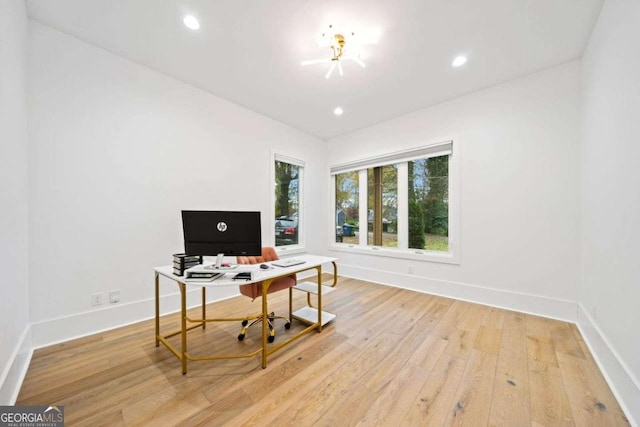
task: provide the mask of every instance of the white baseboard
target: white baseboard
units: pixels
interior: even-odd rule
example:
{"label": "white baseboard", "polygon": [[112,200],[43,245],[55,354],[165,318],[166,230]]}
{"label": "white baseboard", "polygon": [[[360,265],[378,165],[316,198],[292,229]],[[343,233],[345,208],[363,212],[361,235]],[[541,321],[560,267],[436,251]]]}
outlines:
{"label": "white baseboard", "polygon": [[[113,329],[153,318],[155,314],[155,296],[147,299],[124,304],[118,303],[99,309],[73,314],[67,316],[31,323],[33,348],[36,349]],[[161,315],[177,312],[180,308],[180,302],[179,291],[174,293],[161,295],[160,300],[160,311]],[[213,289],[207,288],[207,303],[218,301],[239,295],[238,286],[224,287]],[[201,288],[198,287],[187,291],[187,304],[189,308],[199,306],[201,302]],[[154,331],[150,330],[150,339],[154,339]]]}
{"label": "white baseboard", "polygon": [[26,375],[31,359],[33,352],[33,348],[31,334],[31,326],[27,325],[22,334],[9,360],[9,362],[2,373],[2,377],[0,377],[0,405],[14,405],[16,401],[23,381]]}
{"label": "white baseboard", "polygon": [[514,292],[468,284],[441,280],[362,267],[340,264],[339,276],[344,277],[350,277],[395,287],[491,306],[575,323],[577,319],[577,302],[521,293]]}
{"label": "white baseboard", "polygon": [[583,337],[605,378],[630,422],[632,426],[640,426],[640,383],[615,350],[583,305],[579,303],[577,325]]}

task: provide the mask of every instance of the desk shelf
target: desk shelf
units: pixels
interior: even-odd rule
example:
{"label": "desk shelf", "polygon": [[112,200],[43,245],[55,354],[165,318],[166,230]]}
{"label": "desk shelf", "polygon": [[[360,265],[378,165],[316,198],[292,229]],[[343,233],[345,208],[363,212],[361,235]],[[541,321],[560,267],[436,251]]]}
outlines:
{"label": "desk shelf", "polygon": [[[309,282],[301,282],[292,288],[315,295],[319,294],[318,293],[318,287],[317,283]],[[326,285],[322,285],[322,291],[323,295],[327,295],[328,293],[333,292],[336,288]]]}
{"label": "desk shelf", "polygon": [[[318,312],[316,308],[306,306],[296,311],[292,314],[294,318],[301,321],[305,323],[312,324],[317,322],[318,316]],[[336,316],[335,314],[323,311],[322,312],[322,326],[323,326],[332,321]]]}
{"label": "desk shelf", "polygon": [[[312,324],[317,322],[318,316],[317,308],[306,306],[294,312],[292,317],[305,323]],[[292,288],[313,295],[318,295],[318,284],[311,282],[301,282]],[[334,314],[326,311],[322,311],[322,326],[332,321],[337,316]],[[325,295],[335,290],[335,288],[330,286],[322,285],[322,294]]]}

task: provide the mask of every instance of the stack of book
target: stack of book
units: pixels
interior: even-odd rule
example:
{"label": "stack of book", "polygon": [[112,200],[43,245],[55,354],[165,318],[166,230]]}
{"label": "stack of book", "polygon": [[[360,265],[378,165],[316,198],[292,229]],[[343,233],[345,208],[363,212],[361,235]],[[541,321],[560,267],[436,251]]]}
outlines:
{"label": "stack of book", "polygon": [[219,277],[224,275],[224,273],[210,271],[186,271],[186,280],[189,282],[209,282],[214,280]]}
{"label": "stack of book", "polygon": [[194,255],[188,255],[184,254],[173,254],[173,274],[179,276],[183,276],[185,270],[186,270],[197,265],[202,264],[202,256]]}

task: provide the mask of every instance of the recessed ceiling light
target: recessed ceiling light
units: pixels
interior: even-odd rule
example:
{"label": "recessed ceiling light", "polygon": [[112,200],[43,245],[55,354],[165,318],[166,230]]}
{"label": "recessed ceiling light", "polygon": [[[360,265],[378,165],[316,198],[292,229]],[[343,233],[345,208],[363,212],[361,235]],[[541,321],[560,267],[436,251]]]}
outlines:
{"label": "recessed ceiling light", "polygon": [[190,15],[186,15],[183,19],[184,25],[193,30],[197,30],[201,27],[198,21],[194,16]]}
{"label": "recessed ceiling light", "polygon": [[334,110],[334,114],[338,116],[342,115],[343,113],[343,109],[340,107],[336,107]]}
{"label": "recessed ceiling light", "polygon": [[467,58],[464,56],[457,56],[453,61],[451,65],[453,66],[451,67],[459,67],[463,65],[467,62]]}

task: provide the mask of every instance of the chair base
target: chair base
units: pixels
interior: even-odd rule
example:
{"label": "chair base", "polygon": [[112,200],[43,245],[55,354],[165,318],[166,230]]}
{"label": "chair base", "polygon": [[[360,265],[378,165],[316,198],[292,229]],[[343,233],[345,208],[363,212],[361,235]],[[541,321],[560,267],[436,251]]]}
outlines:
{"label": "chair base", "polygon": [[[285,329],[290,329],[291,326],[290,319],[282,316],[276,316],[274,312],[271,312],[267,317],[267,322],[269,330],[269,335],[267,338],[269,343],[273,343],[275,339],[275,334],[274,319],[282,319],[286,321],[285,325]],[[253,325],[261,323],[263,318],[263,314],[259,314],[242,321],[242,325],[243,327],[241,332],[238,336],[238,341],[243,341],[246,335],[247,330]],[[249,320],[254,320],[250,323],[249,325]]]}

